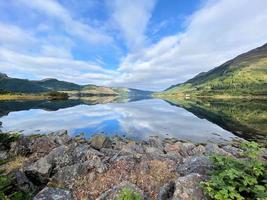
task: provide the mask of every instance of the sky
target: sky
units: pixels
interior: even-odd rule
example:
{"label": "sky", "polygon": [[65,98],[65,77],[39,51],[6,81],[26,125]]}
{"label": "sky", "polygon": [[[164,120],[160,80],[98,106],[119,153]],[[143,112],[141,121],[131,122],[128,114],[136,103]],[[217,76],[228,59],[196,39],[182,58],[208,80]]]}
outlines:
{"label": "sky", "polygon": [[119,87],[128,87],[146,90],[160,91],[165,89],[171,85],[183,82],[201,72],[209,70],[240,54],[267,43],[267,0],[261,0],[134,0],[0,0],[0,72],[5,73],[12,77],[36,80],[47,78],[53,78],[83,84],[92,84]]}

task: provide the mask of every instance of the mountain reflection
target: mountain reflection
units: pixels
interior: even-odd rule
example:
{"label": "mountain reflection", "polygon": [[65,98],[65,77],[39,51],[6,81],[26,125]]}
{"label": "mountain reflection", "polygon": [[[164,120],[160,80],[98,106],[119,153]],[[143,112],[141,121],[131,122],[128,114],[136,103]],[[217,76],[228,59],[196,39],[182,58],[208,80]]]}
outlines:
{"label": "mountain reflection", "polygon": [[184,140],[188,140],[197,142],[214,141],[220,141],[231,140],[234,136],[233,134],[212,123],[205,119],[201,119],[184,109],[173,106],[162,100],[157,99],[141,100],[142,101],[121,100],[111,101],[110,103],[100,104],[94,100],[80,100],[59,101],[55,102],[43,101],[19,102],[0,102],[1,113],[3,117],[0,119],[3,123],[3,131],[22,130],[24,134],[31,134],[39,131],[42,133],[62,129],[67,129],[71,135],[83,133],[88,137],[93,133],[102,132],[109,135],[113,135],[117,134],[139,139],[144,139],[152,135],[156,135],[162,137],[175,137]]}

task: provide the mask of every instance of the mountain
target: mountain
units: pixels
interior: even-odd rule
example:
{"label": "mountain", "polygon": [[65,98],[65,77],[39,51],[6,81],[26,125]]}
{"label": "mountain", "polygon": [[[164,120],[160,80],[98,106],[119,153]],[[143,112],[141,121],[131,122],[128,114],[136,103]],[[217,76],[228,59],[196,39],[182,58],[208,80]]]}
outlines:
{"label": "mountain", "polygon": [[38,81],[32,81],[25,79],[12,78],[7,76],[6,74],[0,73],[0,92],[23,93],[41,93],[54,91],[58,91],[67,93],[70,95],[82,97],[93,96],[123,96],[150,95],[152,92],[134,89],[126,88],[116,88],[112,87],[98,86],[90,84],[86,85],[80,85],[73,83],[59,80],[55,79],[46,79]]}
{"label": "mountain", "polygon": [[72,83],[64,81],[60,81],[56,79],[43,79],[45,80],[37,81],[36,82],[37,84],[47,89],[52,90],[57,90],[55,91],[64,90],[79,90],[83,87],[77,84]]}
{"label": "mountain", "polygon": [[25,79],[11,78],[6,75],[1,73],[0,76],[0,91],[4,91],[16,93],[34,93],[47,92],[50,90],[44,87],[43,87],[34,81],[30,81]]}
{"label": "mountain", "polygon": [[221,65],[207,72],[203,72],[199,74],[193,78],[181,84],[174,85],[166,89],[164,92],[168,94],[175,93],[186,93],[206,96],[207,95],[212,95],[216,94],[221,95],[227,94],[225,95],[267,95],[267,44],[240,55],[233,59],[228,61]]}

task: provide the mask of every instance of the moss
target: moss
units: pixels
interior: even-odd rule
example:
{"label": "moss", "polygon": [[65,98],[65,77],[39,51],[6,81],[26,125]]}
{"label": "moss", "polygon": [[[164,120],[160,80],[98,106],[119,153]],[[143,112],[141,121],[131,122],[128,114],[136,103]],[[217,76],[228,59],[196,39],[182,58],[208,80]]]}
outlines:
{"label": "moss", "polygon": [[140,193],[135,191],[130,188],[123,188],[119,193],[117,199],[118,200],[141,200],[142,198]]}

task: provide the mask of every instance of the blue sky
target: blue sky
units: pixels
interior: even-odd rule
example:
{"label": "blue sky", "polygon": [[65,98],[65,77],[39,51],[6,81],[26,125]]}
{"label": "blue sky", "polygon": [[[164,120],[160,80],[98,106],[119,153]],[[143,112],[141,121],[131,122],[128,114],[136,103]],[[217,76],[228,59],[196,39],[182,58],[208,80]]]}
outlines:
{"label": "blue sky", "polygon": [[171,0],[53,0],[0,0],[0,71],[6,73],[12,77],[32,79],[41,79],[50,77],[82,84],[94,84],[121,87],[128,87],[153,90],[161,90],[173,84],[182,82],[201,72],[206,71],[239,54],[261,45],[267,42],[267,29],[265,28],[267,19],[267,2],[262,0]]}

